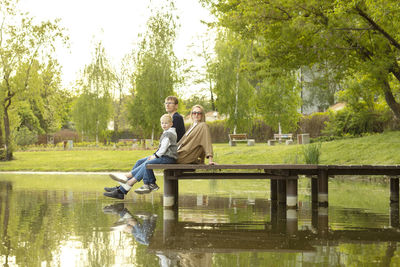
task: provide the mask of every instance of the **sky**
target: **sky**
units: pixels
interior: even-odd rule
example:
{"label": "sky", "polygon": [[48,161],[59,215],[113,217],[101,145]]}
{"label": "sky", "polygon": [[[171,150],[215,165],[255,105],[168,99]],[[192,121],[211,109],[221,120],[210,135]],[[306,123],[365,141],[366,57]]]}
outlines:
{"label": "sky", "polygon": [[[62,67],[62,78],[64,87],[69,88],[77,78],[80,71],[90,62],[95,43],[101,40],[113,65],[117,67],[123,56],[131,51],[139,41],[138,34],[146,32],[146,23],[151,13],[151,7],[157,7],[164,0],[36,0],[20,0],[19,7],[24,11],[28,11],[30,15],[39,21],[61,19],[60,25],[67,29],[70,40],[70,48],[57,48],[57,58]],[[210,12],[201,6],[197,0],[175,0],[180,25],[174,49],[176,56],[180,59],[192,57],[193,52],[187,46],[200,41],[198,36],[205,35],[209,32],[207,28],[200,20],[210,21]],[[184,89],[180,89],[181,93],[187,96],[195,92],[198,87],[189,85]],[[203,64],[201,60],[197,59],[196,64]]]}

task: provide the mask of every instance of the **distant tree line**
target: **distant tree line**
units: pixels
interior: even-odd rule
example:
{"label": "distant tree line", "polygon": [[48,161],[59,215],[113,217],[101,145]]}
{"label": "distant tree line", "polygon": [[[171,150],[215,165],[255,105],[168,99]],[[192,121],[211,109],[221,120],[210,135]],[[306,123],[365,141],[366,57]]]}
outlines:
{"label": "distant tree line", "polygon": [[101,40],[94,44],[91,61],[84,67],[73,88],[61,88],[61,69],[54,55],[55,44],[68,44],[68,37],[58,20],[36,24],[31,16],[18,12],[17,0],[5,0],[0,3],[2,22],[0,30],[0,70],[1,74],[0,93],[0,157],[9,160],[16,146],[36,142],[38,134],[50,135],[62,128],[71,128],[87,139],[100,141],[118,138],[118,133],[129,129],[139,136],[146,138],[157,136],[160,130],[158,119],[165,111],[162,104],[167,95],[177,95],[177,88],[193,83],[204,88],[188,99],[180,99],[180,113],[187,115],[192,105],[199,103],[226,116],[225,127],[233,132],[251,132],[260,121],[276,132],[280,124],[284,132],[295,132],[299,127],[302,109],[314,106],[321,112],[337,101],[347,102],[346,110],[338,115],[330,115],[332,122],[328,129],[337,136],[342,131],[357,134],[367,131],[377,131],[371,122],[376,121],[385,126],[393,118],[400,119],[400,69],[399,65],[400,7],[395,0],[375,1],[310,1],[298,0],[290,1],[276,0],[261,2],[246,0],[200,0],[215,15],[208,22],[211,31],[216,32],[215,46],[209,49],[203,41],[196,54],[205,61],[205,68],[195,70],[176,58],[173,47],[179,25],[173,0],[167,1],[153,12],[147,23],[146,31],[137,37],[138,46],[129,51],[118,66],[113,67]]}

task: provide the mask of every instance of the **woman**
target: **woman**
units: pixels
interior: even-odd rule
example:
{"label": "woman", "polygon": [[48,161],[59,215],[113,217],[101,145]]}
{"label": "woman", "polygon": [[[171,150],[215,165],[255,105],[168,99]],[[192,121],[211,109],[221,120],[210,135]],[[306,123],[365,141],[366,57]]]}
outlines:
{"label": "woman", "polygon": [[205,121],[205,115],[203,107],[199,105],[196,105],[192,107],[191,113],[192,125],[186,132],[182,138],[178,143],[178,158],[177,163],[182,164],[195,164],[204,163],[205,158],[208,158],[208,162],[210,165],[214,165],[213,158],[213,151],[211,137],[209,129]]}

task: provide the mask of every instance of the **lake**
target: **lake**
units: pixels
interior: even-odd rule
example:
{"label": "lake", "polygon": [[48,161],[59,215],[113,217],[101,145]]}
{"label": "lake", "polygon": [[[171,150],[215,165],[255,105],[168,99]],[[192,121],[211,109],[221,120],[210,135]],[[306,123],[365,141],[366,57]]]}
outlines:
{"label": "lake", "polygon": [[290,210],[269,201],[269,181],[261,180],[200,180],[180,181],[179,209],[175,210],[164,209],[162,205],[162,179],[158,179],[160,190],[147,195],[137,195],[132,190],[124,201],[106,198],[102,195],[104,186],[112,186],[116,183],[102,174],[85,175],[13,174],[0,174],[0,264],[7,266],[229,266],[400,266],[400,252],[398,248],[400,237],[398,205],[391,206],[389,200],[389,184],[379,179],[358,181],[329,179],[329,208],[317,207],[311,203],[309,178],[299,179],[299,204],[297,209]]}

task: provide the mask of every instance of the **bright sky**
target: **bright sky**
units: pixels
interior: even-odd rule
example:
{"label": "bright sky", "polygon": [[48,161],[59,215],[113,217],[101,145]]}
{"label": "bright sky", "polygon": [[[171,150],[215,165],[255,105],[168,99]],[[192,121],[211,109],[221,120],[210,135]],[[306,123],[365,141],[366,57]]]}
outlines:
{"label": "bright sky", "polygon": [[[157,7],[164,0],[46,0],[20,0],[20,8],[35,17],[40,21],[57,18],[61,18],[61,25],[67,29],[70,40],[70,49],[58,49],[57,53],[59,62],[63,67],[63,86],[68,87],[76,80],[78,72],[83,69],[85,65],[90,63],[94,43],[101,40],[113,65],[117,67],[123,56],[132,50],[138,42],[138,33],[145,33],[147,20],[151,14],[149,7]],[[187,47],[198,40],[198,36],[207,34],[207,27],[201,24],[200,20],[210,21],[210,12],[201,6],[197,0],[175,0],[177,13],[180,18],[179,22],[181,26],[179,30],[175,48],[175,54],[180,59],[192,57]],[[190,94],[195,88],[186,88],[184,94]]]}

